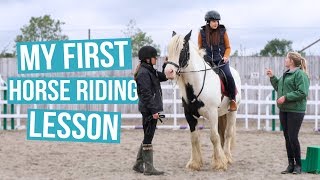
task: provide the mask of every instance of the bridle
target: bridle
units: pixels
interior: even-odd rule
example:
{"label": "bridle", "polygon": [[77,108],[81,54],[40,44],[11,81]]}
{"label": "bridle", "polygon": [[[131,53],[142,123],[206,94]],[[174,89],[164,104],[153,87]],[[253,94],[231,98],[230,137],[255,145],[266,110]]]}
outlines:
{"label": "bridle", "polygon": [[185,73],[189,73],[200,72],[204,71],[204,74],[202,86],[200,91],[196,97],[192,100],[189,102],[193,103],[196,101],[202,92],[204,87],[205,80],[206,78],[207,70],[213,70],[220,67],[226,65],[224,64],[209,68],[206,68],[205,61],[203,61],[204,67],[204,69],[200,70],[186,71],[182,71],[188,66],[188,62],[190,58],[189,45],[189,41],[187,40],[185,40],[183,46],[183,47],[181,50],[179,58],[179,65],[173,62],[168,60],[166,64],[170,64],[177,68],[176,73],[179,78],[181,74]]}
{"label": "bridle", "polygon": [[190,58],[189,46],[189,42],[185,40],[183,46],[183,47],[180,52],[179,59],[179,65],[173,62],[168,60],[167,63],[172,65],[176,67],[177,69],[176,73],[179,77],[181,73],[183,73],[182,69],[187,67],[188,66],[188,62]]}
{"label": "bridle", "polygon": [[225,65],[226,64],[220,64],[223,60],[220,61],[217,66],[209,67],[211,68],[206,68],[205,63],[205,61],[203,61],[204,65],[204,69],[199,70],[185,71],[181,70],[185,68],[188,66],[188,62],[190,58],[189,46],[189,42],[187,41],[188,42],[184,42],[183,47],[180,53],[179,58],[179,65],[174,62],[167,60],[167,64],[170,64],[177,68],[176,73],[179,76],[184,73],[189,73],[200,72],[209,70],[213,70],[221,67]]}

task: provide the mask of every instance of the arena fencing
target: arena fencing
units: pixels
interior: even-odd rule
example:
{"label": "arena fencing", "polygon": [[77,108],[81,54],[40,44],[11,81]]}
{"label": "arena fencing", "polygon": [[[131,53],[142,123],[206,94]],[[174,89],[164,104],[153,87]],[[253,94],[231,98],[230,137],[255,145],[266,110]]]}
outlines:
{"label": "arena fencing", "polygon": [[[271,86],[253,85],[243,84],[241,91],[242,95],[241,104],[238,110],[237,120],[244,120],[244,128],[249,129],[273,131],[281,129],[280,127],[276,127],[276,122],[279,118],[278,113],[278,109],[276,108],[275,101],[276,94]],[[22,110],[23,109],[21,104],[9,105],[6,98],[7,87],[0,87],[0,129],[6,130],[13,129],[25,129],[26,125],[27,113]],[[163,85],[162,87],[163,91],[167,91],[172,92],[172,98],[164,97],[164,107],[171,105],[170,108],[171,112],[165,112],[166,119],[172,119],[173,123],[170,125],[158,125],[158,128],[183,129],[187,129],[188,125],[182,125],[178,124],[178,119],[184,119],[181,101],[180,97],[178,93],[179,89],[171,85]],[[306,116],[303,118],[308,121],[314,121],[314,130],[319,132],[319,126],[318,122],[319,118],[318,114],[320,106],[319,94],[320,86],[317,84],[310,87],[310,95],[308,96]],[[118,109],[119,105],[115,104],[110,105],[104,104],[102,110],[106,112],[111,111],[115,112],[120,111],[122,114],[122,120],[127,119],[138,119],[140,123],[141,115],[138,111],[127,113]],[[143,127],[136,125],[126,125],[122,124],[121,128],[130,129],[138,129]],[[52,103],[46,106],[49,109],[58,109]],[[256,127],[249,127],[249,121],[253,121],[256,122]],[[32,108],[36,108],[39,106],[35,103]],[[12,123],[9,128],[7,120]],[[252,96],[253,93],[257,96]]]}

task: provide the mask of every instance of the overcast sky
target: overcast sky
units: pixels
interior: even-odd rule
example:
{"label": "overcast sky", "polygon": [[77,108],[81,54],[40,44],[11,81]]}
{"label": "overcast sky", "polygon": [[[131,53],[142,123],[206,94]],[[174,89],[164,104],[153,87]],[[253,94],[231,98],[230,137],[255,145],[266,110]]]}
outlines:
{"label": "overcast sky", "polygon": [[[124,30],[130,19],[136,20],[137,26],[143,31],[150,35],[155,42],[160,45],[163,52],[171,36],[173,30],[179,33],[185,34],[192,29],[193,30],[192,39],[195,42],[200,27],[205,23],[204,18],[205,13],[210,10],[216,10],[220,12],[221,16],[221,23],[227,27],[232,49],[232,54],[236,49],[242,54],[246,55],[259,52],[267,42],[275,38],[290,40],[293,42],[293,49],[299,50],[320,38],[320,0],[230,0],[226,1],[208,0],[115,0],[54,0],[50,1],[40,0],[0,0],[0,51],[9,44],[9,47],[13,46],[16,35],[20,33],[20,28],[24,25],[28,24],[29,19],[47,14],[66,23],[63,27],[64,34],[68,35],[70,39],[86,39],[88,36],[88,29],[91,28],[91,38],[115,38],[124,36],[121,30]],[[320,55],[320,43],[307,50],[307,53]]]}

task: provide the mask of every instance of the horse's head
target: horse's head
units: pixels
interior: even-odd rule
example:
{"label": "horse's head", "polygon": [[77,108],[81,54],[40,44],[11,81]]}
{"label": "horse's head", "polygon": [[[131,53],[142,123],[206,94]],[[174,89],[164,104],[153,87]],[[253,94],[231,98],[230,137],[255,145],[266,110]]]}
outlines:
{"label": "horse's head", "polygon": [[189,46],[189,42],[191,35],[191,31],[185,36],[184,37],[181,35],[177,35],[173,30],[172,38],[169,43],[168,46],[168,63],[165,69],[165,74],[168,79],[175,79],[177,75],[179,75],[180,71],[188,66],[188,62],[190,57]]}

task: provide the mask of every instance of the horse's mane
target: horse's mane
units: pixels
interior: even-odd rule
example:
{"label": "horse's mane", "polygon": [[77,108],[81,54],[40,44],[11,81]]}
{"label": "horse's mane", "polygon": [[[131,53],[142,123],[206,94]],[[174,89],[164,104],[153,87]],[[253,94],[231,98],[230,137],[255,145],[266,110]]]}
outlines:
{"label": "horse's mane", "polygon": [[182,36],[180,35],[177,35],[173,36],[168,45],[168,53],[169,59],[179,59],[180,52],[183,47],[183,44],[184,40]]}
{"label": "horse's mane", "polygon": [[194,48],[201,57],[203,58],[206,53],[205,49],[201,48],[203,49],[199,49],[199,47],[195,45],[192,41],[189,41],[190,45],[194,46]]}
{"label": "horse's mane", "polygon": [[[183,48],[184,38],[182,35],[177,35],[173,36],[168,45],[168,58],[171,59],[179,59],[181,49]],[[199,56],[203,57],[206,53],[204,49],[199,49],[193,42],[189,40],[189,44],[196,50],[199,55]]]}

